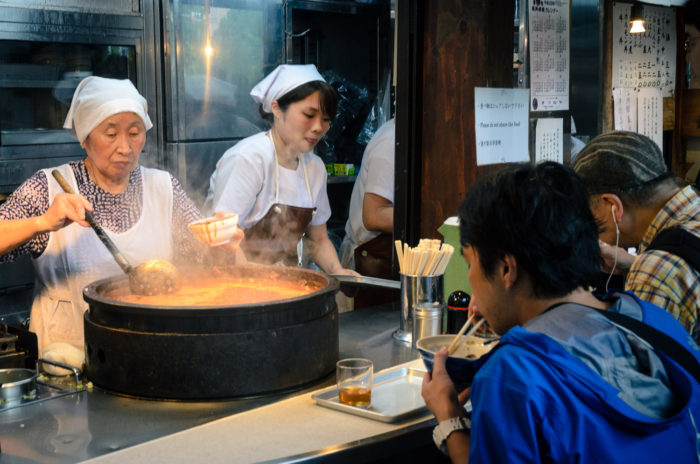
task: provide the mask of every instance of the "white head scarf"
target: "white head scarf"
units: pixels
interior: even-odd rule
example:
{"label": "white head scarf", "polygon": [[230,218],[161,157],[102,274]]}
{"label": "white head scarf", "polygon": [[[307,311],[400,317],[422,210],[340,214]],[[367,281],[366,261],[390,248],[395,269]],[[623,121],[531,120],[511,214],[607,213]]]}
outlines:
{"label": "white head scarf", "polygon": [[92,130],[110,116],[124,112],[132,112],[138,115],[142,120],[147,131],[153,126],[147,112],[147,101],[139,93],[130,80],[126,79],[122,80],[90,76],[81,81],[74,92],[70,108],[63,127],[69,130],[71,135],[77,138],[82,144]]}
{"label": "white head scarf", "polygon": [[313,64],[306,65],[280,65],[255,86],[250,93],[253,99],[262,105],[263,110],[268,113],[272,112],[271,105],[273,100],[276,100],[297,87],[311,81],[321,81],[326,82]]}

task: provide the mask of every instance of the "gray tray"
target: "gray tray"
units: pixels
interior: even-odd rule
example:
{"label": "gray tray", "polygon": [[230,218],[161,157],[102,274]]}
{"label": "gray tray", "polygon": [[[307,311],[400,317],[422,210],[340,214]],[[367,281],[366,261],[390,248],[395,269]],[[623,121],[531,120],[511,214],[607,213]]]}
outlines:
{"label": "gray tray", "polygon": [[427,410],[421,394],[421,386],[425,370],[411,368],[400,368],[374,375],[374,379],[370,406],[366,408],[351,406],[339,402],[337,387],[330,387],[313,394],[311,398],[315,400],[318,405],[342,411],[383,422],[397,422]]}

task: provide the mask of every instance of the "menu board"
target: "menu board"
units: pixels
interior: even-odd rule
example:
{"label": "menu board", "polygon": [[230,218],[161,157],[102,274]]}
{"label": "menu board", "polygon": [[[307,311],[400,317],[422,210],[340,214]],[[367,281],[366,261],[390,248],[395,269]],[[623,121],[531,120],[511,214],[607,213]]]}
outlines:
{"label": "menu board", "polygon": [[530,0],[529,9],[529,21],[530,85],[530,110],[535,111],[553,111],[569,109],[569,73],[570,65],[569,61],[570,43],[570,0]]}
{"label": "menu board", "polygon": [[631,10],[631,3],[613,3],[612,74],[612,88],[660,88],[664,97],[673,97],[675,85],[676,63],[676,29],[675,12],[674,8],[652,6],[645,4],[642,11],[646,32],[631,34],[629,22]]}

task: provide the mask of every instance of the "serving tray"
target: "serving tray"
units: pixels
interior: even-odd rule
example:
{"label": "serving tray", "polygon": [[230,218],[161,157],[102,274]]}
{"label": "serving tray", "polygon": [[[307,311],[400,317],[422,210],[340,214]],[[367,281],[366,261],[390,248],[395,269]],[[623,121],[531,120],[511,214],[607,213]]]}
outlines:
{"label": "serving tray", "polygon": [[334,409],[383,422],[397,422],[427,410],[421,394],[421,386],[425,370],[410,368],[400,368],[375,375],[371,396],[371,403],[369,407],[363,408],[344,404],[339,402],[337,387],[329,387],[313,394],[311,398],[315,400],[318,405]]}

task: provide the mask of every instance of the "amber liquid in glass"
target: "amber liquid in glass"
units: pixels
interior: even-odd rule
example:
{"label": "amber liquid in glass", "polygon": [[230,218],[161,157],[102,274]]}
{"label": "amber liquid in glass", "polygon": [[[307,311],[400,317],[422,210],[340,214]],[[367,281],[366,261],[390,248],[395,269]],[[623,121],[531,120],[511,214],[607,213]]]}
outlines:
{"label": "amber liquid in glass", "polygon": [[365,407],[370,405],[371,401],[371,389],[357,386],[348,386],[342,388],[339,393],[339,399],[341,403],[359,407]]}

